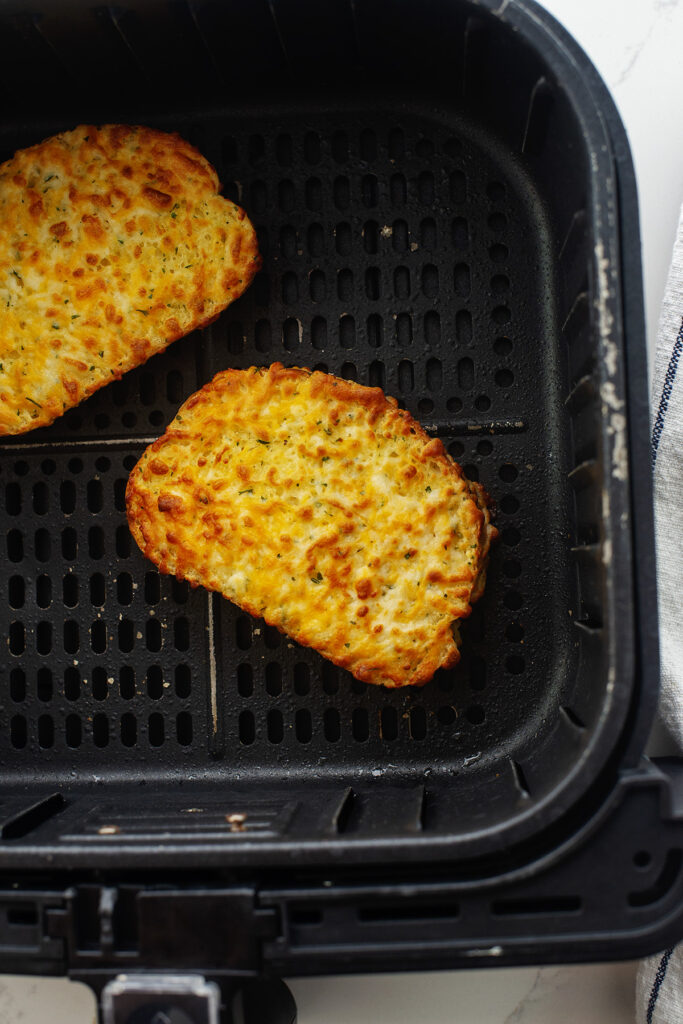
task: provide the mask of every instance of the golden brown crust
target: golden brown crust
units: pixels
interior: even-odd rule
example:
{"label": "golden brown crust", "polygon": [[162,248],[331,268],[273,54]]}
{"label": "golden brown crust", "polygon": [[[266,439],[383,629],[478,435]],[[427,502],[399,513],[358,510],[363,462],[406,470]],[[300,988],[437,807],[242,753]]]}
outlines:
{"label": "golden brown crust", "polygon": [[164,435],[149,446],[130,475],[126,496],[129,526],[141,550],[162,570],[214,590],[366,681],[393,687],[425,684],[439,667],[454,665],[459,657],[452,624],[468,615],[483,586],[488,549],[494,534],[484,489],[467,481],[440,441],[429,437],[416,421],[378,388],[369,388],[328,375],[274,363],[269,369],[226,370],[186,401]]}
{"label": "golden brown crust", "polygon": [[0,167],[0,307],[4,316],[0,343],[0,434],[20,433],[48,423],[104,385],[166,348],[170,342],[211,321],[246,288],[261,264],[254,230],[241,209],[217,194],[220,187],[215,170],[195,148],[178,136],[142,127],[109,124],[102,127],[81,126],[22,151]]}

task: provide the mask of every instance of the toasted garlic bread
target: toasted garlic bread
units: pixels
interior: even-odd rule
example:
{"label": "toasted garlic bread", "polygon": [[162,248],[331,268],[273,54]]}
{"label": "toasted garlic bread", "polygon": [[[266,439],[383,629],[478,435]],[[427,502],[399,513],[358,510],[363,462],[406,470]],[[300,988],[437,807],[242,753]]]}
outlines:
{"label": "toasted garlic bread", "polygon": [[45,425],[107,383],[167,347],[170,342],[211,321],[245,290],[260,264],[255,233],[243,210],[220,196],[217,173],[196,149],[179,137],[142,127],[107,125],[100,128],[83,125],[20,152],[0,167],[0,309],[3,315],[0,342],[0,434],[15,434]]}
{"label": "toasted garlic bread", "polygon": [[369,388],[322,373],[274,364],[269,369],[226,370],[186,401],[164,435],[147,448],[129,478],[126,497],[129,526],[143,553],[162,570],[215,591],[366,681],[392,687],[425,684],[439,667],[455,665],[459,657],[453,624],[470,613],[471,603],[482,591],[489,546],[494,534],[483,489],[466,480],[439,440],[430,438],[413,418],[377,388]]}

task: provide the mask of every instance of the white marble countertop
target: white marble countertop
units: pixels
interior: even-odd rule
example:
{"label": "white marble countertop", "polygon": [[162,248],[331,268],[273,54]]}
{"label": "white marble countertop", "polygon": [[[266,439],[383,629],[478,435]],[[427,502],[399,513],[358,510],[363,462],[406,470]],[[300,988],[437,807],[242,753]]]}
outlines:
{"label": "white marble countertop", "polygon": [[[566,26],[591,57],[614,94],[629,135],[638,178],[649,349],[651,353],[683,191],[683,137],[681,107],[683,100],[683,62],[679,53],[683,34],[683,0],[545,0],[545,6]],[[570,967],[530,968],[293,980],[292,986],[299,1008],[299,1024],[560,1024],[632,1024],[635,963]],[[59,979],[0,978],[0,1023],[92,1024],[95,1006],[89,990]]]}

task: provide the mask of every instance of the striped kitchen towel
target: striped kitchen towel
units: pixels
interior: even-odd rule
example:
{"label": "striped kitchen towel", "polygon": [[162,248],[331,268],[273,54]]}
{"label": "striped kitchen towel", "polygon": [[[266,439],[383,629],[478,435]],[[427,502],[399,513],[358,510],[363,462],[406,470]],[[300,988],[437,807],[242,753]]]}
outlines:
{"label": "striped kitchen towel", "polygon": [[[659,716],[662,723],[683,754],[683,554],[683,446],[683,213],[682,209],[659,325],[653,383],[652,459],[654,479],[661,665],[661,688]],[[636,992],[636,1019],[639,1024],[683,1024],[683,944],[644,960],[638,970]]]}

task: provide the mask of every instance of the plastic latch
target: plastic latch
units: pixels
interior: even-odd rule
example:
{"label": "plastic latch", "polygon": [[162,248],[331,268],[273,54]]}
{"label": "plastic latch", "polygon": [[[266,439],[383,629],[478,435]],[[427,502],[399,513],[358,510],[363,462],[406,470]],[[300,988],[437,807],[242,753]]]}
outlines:
{"label": "plastic latch", "polygon": [[221,997],[220,990],[214,982],[208,982],[202,975],[186,974],[154,974],[142,973],[120,974],[105,986],[102,993],[102,1024],[219,1024]]}

